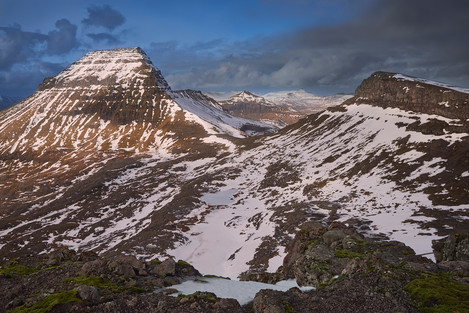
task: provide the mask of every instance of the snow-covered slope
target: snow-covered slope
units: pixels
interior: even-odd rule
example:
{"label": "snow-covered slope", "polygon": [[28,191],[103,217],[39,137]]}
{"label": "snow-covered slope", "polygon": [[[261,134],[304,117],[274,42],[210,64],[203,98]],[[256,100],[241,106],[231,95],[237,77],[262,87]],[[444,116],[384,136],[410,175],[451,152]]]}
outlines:
{"label": "snow-covered slope", "polygon": [[[307,221],[345,221],[371,236],[400,240],[411,246],[418,253],[432,253],[431,240],[447,234],[451,230],[467,231],[469,220],[469,135],[458,119],[450,119],[437,115],[410,112],[397,108],[383,108],[373,103],[364,104],[351,101],[349,104],[311,116],[304,121],[267,138],[256,148],[243,151],[218,165],[211,165],[208,171],[214,175],[226,175],[231,178],[212,182],[209,191],[201,195],[197,209],[187,216],[187,221],[203,214],[203,220],[186,231],[188,241],[169,253],[190,261],[204,271],[214,271],[229,275],[248,270],[276,270],[285,255],[285,248],[291,237]],[[441,122],[447,125],[447,130],[440,131]]]}
{"label": "snow-covered slope", "polygon": [[240,138],[245,137],[246,134],[251,135],[256,135],[268,133],[271,133],[277,130],[277,127],[261,122],[232,115],[224,111],[221,105],[214,100],[199,91],[187,90],[183,90],[172,93],[172,97],[180,107],[189,112],[218,127],[222,133],[226,133],[232,136]]}
{"label": "snow-covered slope", "polygon": [[256,95],[248,91],[243,91],[239,93],[232,96],[228,99],[223,102],[227,104],[244,103],[255,103],[260,104],[264,106],[275,106],[277,105],[265,99],[264,97]]}
{"label": "snow-covered slope", "polygon": [[[403,240],[419,253],[429,253],[431,240],[447,234],[451,230],[467,231],[469,219],[469,129],[467,111],[467,94],[413,81],[402,81],[389,73],[373,75],[358,88],[356,95],[343,104],[312,115],[271,135],[237,139],[237,120],[220,113],[216,103],[197,92],[174,92],[157,83],[153,89],[145,85],[143,93],[136,87],[121,90],[119,86],[73,98],[68,97],[73,92],[85,92],[68,81],[65,91],[51,85],[19,104],[2,113],[0,193],[0,257],[45,252],[58,245],[110,254],[125,252],[147,259],[169,256],[188,261],[202,272],[234,277],[245,271],[274,271],[280,266],[295,233],[309,222],[316,221],[326,224],[337,220],[344,221],[370,236]],[[146,142],[138,133],[152,130]],[[121,134],[115,148],[109,139]],[[99,119],[107,124],[99,129]],[[38,150],[29,149],[37,142]],[[62,109],[66,102],[71,109]]]}

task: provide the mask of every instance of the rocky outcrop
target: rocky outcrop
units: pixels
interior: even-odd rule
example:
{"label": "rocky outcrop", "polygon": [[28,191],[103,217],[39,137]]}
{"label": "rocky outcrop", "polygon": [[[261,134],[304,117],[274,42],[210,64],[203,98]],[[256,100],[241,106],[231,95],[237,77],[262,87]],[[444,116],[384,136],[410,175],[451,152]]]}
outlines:
{"label": "rocky outcrop", "polygon": [[469,118],[469,92],[463,92],[464,90],[455,89],[445,85],[394,73],[380,72],[376,72],[362,82],[356,90],[354,98],[348,99],[346,103],[364,103],[376,105],[383,107],[395,107],[405,110],[429,114],[435,114],[449,118],[461,119],[465,119]]}
{"label": "rocky outcrop", "polygon": [[6,312],[15,309],[19,312],[41,308],[44,312],[52,311],[57,312],[176,312],[242,312],[241,306],[235,299],[219,299],[214,294],[204,293],[197,293],[179,298],[166,295],[162,292],[158,292],[163,287],[178,284],[187,277],[200,276],[199,272],[186,262],[169,259],[162,262],[158,260],[145,262],[128,255],[117,255],[111,258],[98,256],[90,252],[78,253],[65,247],[45,255],[27,256],[20,259],[14,259],[0,267],[0,312]]}
{"label": "rocky outcrop", "polygon": [[63,248],[43,256],[28,256],[18,260],[12,260],[0,268],[0,312],[30,310],[52,303],[48,310],[55,312],[221,312],[233,313],[334,312],[454,312],[468,312],[469,274],[450,264],[468,264],[467,235],[455,234],[434,243],[440,263],[436,264],[425,258],[415,255],[412,249],[399,242],[371,240],[362,236],[344,224],[335,222],[328,227],[312,224],[298,233],[282,268],[270,276],[275,280],[295,278],[299,284],[316,286],[316,290],[304,292],[295,287],[287,291],[260,290],[251,302],[243,306],[233,299],[218,298],[214,293],[199,291],[189,295],[168,296],[177,289],[164,288],[201,275],[198,271],[186,262],[169,259],[146,262],[129,255],[116,255],[111,258],[98,256],[93,253],[79,253]]}
{"label": "rocky outcrop", "polygon": [[[447,309],[448,312],[465,311],[469,309],[465,299],[469,294],[469,276],[455,268],[442,267],[421,256],[417,256],[410,248],[399,242],[371,240],[360,235],[351,228],[341,223],[334,223],[327,228],[316,225],[311,228],[302,230],[298,233],[284,262],[284,266],[273,276],[278,279],[295,278],[299,284],[316,286],[317,290],[305,293],[293,288],[284,293],[270,290],[264,290],[258,293],[253,302],[253,312],[406,312],[440,312]],[[458,236],[457,241],[451,236],[442,240],[451,252],[458,251],[460,257],[467,257],[464,239]]]}
{"label": "rocky outcrop", "polygon": [[[469,275],[469,235],[462,233],[454,233],[449,236],[432,242],[434,251],[435,258],[439,267],[448,271],[453,271]],[[466,279],[469,283],[469,278]]]}
{"label": "rocky outcrop", "polygon": [[393,241],[377,242],[366,238],[357,233],[353,228],[347,227],[343,224],[334,222],[327,228],[318,226],[300,231],[293,242],[291,250],[285,259],[281,271],[285,278],[295,278],[299,285],[306,285],[318,287],[322,284],[326,284],[337,277],[350,274],[360,270],[368,261],[374,264],[381,264],[395,267],[399,266],[411,270],[437,271],[435,264],[426,258],[415,255],[414,251],[402,243]]}

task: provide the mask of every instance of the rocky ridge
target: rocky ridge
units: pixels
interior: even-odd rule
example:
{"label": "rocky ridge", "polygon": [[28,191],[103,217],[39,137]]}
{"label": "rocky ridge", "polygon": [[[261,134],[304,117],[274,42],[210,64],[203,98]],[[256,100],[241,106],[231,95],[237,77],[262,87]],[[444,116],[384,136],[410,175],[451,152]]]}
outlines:
{"label": "rocky ridge", "polygon": [[284,292],[265,289],[252,296],[254,301],[242,306],[234,299],[219,298],[213,293],[202,292],[174,297],[167,294],[177,293],[178,284],[184,280],[205,281],[199,272],[186,262],[167,259],[163,261],[155,260],[145,262],[128,255],[119,255],[112,258],[104,258],[88,252],[77,253],[64,247],[46,255],[11,260],[0,267],[0,312],[27,312],[34,309],[43,312],[148,312],[312,312],[361,312],[373,310],[383,312],[466,312],[469,308],[467,300],[469,293],[469,238],[467,234],[454,234],[435,243],[435,254],[444,256],[436,264],[420,256],[416,256],[413,250],[399,242],[379,242],[363,237],[351,227],[340,223],[333,223],[327,227],[315,224],[301,230],[292,243],[292,247],[281,268],[275,274],[253,275],[244,278],[271,282],[293,277],[302,285],[314,285],[316,290],[301,292],[297,287]]}
{"label": "rocky ridge", "polygon": [[349,102],[368,103],[373,103],[382,107],[396,107],[405,110],[428,114],[434,114],[451,119],[459,119],[464,123],[469,117],[469,89],[458,88],[443,84],[394,73],[380,72],[376,72],[362,82],[362,83],[357,89],[354,98],[350,99]]}

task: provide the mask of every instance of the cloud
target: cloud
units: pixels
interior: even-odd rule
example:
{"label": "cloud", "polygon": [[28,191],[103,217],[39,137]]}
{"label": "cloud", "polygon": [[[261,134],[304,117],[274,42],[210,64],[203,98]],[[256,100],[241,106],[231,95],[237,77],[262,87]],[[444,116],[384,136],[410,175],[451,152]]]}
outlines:
{"label": "cloud", "polygon": [[79,45],[76,38],[77,26],[72,24],[66,19],[61,19],[57,21],[55,25],[58,30],[53,30],[48,33],[47,44],[47,52],[52,55],[58,55],[66,53]]}
{"label": "cloud", "polygon": [[39,45],[47,40],[47,36],[42,34],[31,32],[23,32],[20,27],[17,25],[13,27],[0,27],[0,70],[8,70],[16,63],[25,61],[36,53],[40,49]]}
{"label": "cloud", "polygon": [[66,19],[60,19],[55,24],[57,30],[50,31],[47,35],[36,32],[31,32],[23,31],[19,25],[11,27],[0,27],[0,70],[9,70],[15,64],[25,62],[32,59],[37,59],[45,54],[54,55],[59,55],[67,53],[78,46],[76,36],[77,26],[73,25]]}
{"label": "cloud", "polygon": [[93,5],[88,8],[88,18],[84,19],[82,23],[89,26],[98,26],[106,28],[111,31],[125,22],[125,17],[118,11],[112,8],[108,5],[99,6]]}
{"label": "cloud", "polygon": [[[406,0],[379,0],[355,18],[344,23],[325,26],[316,26],[285,34],[256,38],[230,44],[217,42],[208,51],[192,51],[173,42],[157,45],[153,45],[153,49],[163,55],[162,70],[167,73],[167,80],[177,88],[213,89],[220,90],[224,89],[303,88],[321,93],[352,92],[362,80],[375,71],[381,70],[398,72],[446,82],[458,85],[469,86],[469,35],[468,2],[463,1],[417,0],[410,2]],[[181,64],[187,66],[185,71],[181,68]],[[171,52],[165,55],[164,48]],[[156,57],[155,64],[160,64]],[[183,61],[177,62],[183,57]]]}
{"label": "cloud", "polygon": [[117,44],[121,42],[115,35],[108,33],[88,33],[87,36],[93,40],[95,42],[104,42],[110,45],[112,45]]}
{"label": "cloud", "polygon": [[66,64],[37,61],[30,62],[13,65],[10,71],[0,71],[0,94],[4,95],[19,96],[25,97],[35,90],[45,77],[52,76],[57,74],[66,67]]}

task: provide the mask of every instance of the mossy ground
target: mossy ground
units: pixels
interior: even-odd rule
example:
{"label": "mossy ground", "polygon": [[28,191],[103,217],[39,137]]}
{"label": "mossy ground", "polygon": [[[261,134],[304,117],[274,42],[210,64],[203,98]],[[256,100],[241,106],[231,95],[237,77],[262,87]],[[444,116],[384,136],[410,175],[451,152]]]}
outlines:
{"label": "mossy ground", "polygon": [[104,291],[119,292],[124,292],[128,291],[132,292],[141,293],[145,291],[144,289],[131,286],[120,286],[113,283],[107,279],[102,277],[94,276],[80,276],[76,277],[68,278],[63,281],[64,284],[68,284],[83,285],[92,286],[100,289]]}
{"label": "mossy ground", "polygon": [[427,274],[423,274],[420,278],[413,280],[403,288],[405,291],[409,292],[416,307],[423,313],[442,313],[469,312],[469,286],[457,282],[449,279],[441,275]]}
{"label": "mossy ground", "polygon": [[7,313],[43,313],[48,312],[53,309],[56,305],[70,303],[74,302],[77,303],[82,301],[77,297],[77,290],[66,290],[68,291],[63,291],[51,294],[47,296],[43,299],[37,302],[33,305],[29,307],[23,305],[12,310]]}
{"label": "mossy ground", "polygon": [[0,276],[13,277],[17,277],[26,276],[34,273],[38,271],[37,269],[33,268],[23,265],[14,265],[10,264],[0,269]]}
{"label": "mossy ground", "polygon": [[339,250],[335,250],[334,255],[339,258],[350,258],[362,257],[362,254],[345,249],[337,249]]}

